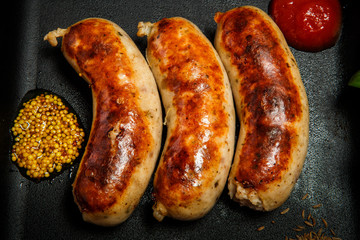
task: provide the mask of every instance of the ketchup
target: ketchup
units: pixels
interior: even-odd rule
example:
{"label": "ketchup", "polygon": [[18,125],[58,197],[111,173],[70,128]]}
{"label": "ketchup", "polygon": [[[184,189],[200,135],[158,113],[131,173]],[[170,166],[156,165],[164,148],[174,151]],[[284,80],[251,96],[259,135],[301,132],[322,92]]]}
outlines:
{"label": "ketchup", "polygon": [[271,0],[269,7],[269,13],[283,33],[289,45],[299,50],[313,52],[321,51],[334,46],[340,34],[341,22],[341,7],[338,0]]}

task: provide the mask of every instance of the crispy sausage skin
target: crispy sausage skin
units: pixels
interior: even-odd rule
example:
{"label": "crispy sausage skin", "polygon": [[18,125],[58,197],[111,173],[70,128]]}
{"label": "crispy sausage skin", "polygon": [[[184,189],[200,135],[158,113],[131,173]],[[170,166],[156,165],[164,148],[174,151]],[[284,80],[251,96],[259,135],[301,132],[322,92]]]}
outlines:
{"label": "crispy sausage skin", "polygon": [[146,54],[148,62],[153,72],[159,88],[166,113],[167,135],[161,158],[154,179],[154,193],[155,203],[153,207],[154,217],[160,221],[166,216],[181,220],[191,220],[200,218],[210,211],[224,188],[234,152],[235,124],[235,113],[229,80],[219,57],[209,41],[194,24],[183,18],[176,17],[163,19],[153,24],[140,22],[138,26],[138,36],[147,35],[148,43]]}
{"label": "crispy sausage skin", "polygon": [[229,194],[231,198],[243,205],[259,210],[270,211],[280,206],[289,196],[301,172],[306,155],[308,142],[309,121],[307,97],[305,91],[296,62],[282,34],[276,25],[266,13],[255,7],[246,6],[233,9],[225,13],[217,13],[214,18],[217,23],[217,30],[215,38],[215,46],[224,64],[231,82],[237,112],[241,126],[234,160],[228,180]]}
{"label": "crispy sausage skin", "polygon": [[59,29],[49,33],[44,39],[49,41],[53,45],[57,44],[56,37],[63,36],[62,51],[65,57],[73,67],[91,86],[93,98],[93,118],[90,136],[73,185],[73,195],[85,221],[104,226],[113,226],[126,220],[136,207],[147,186],[155,166],[160,149],[162,126],[162,118],[160,98],[157,89],[156,83],[150,69],[142,55],[128,35],[118,25],[104,19],[92,18],[83,20],[65,29]]}

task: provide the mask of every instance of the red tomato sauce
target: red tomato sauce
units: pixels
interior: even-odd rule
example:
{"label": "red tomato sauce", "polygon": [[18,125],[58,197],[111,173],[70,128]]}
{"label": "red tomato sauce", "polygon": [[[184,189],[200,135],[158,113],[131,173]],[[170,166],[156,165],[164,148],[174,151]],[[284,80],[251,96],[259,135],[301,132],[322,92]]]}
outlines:
{"label": "red tomato sauce", "polygon": [[341,6],[338,0],[271,0],[269,7],[269,13],[283,33],[289,45],[299,50],[314,52],[321,51],[335,45],[340,33],[341,23]]}

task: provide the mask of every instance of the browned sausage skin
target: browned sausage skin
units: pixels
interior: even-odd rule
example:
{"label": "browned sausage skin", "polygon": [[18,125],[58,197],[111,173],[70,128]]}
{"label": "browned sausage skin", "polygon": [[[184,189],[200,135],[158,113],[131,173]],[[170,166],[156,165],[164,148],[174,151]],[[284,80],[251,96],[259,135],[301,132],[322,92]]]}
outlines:
{"label": "browned sausage skin", "polygon": [[288,197],[301,171],[306,154],[308,141],[308,105],[306,95],[295,60],[290,51],[279,29],[267,14],[254,7],[246,6],[231,10],[225,13],[217,13],[215,20],[218,24],[215,40],[215,46],[219,53],[227,70],[231,82],[236,105],[241,124],[240,134],[234,161],[229,178],[229,184],[230,196],[244,205],[260,210],[271,210],[281,205]]}
{"label": "browned sausage skin", "polygon": [[93,97],[93,121],[88,143],[73,185],[73,195],[85,220],[101,225],[108,226],[118,224],[126,220],[136,206],[147,185],[153,170],[160,149],[162,123],[160,101],[153,76],[142,55],[128,36],[121,28],[109,21],[102,19],[87,19],[70,26],[63,36],[62,50],[66,58],[77,71],[91,86]]}
{"label": "browned sausage skin", "polygon": [[156,23],[140,23],[138,35],[148,35],[147,58],[158,84],[167,114],[166,118],[168,129],[167,137],[161,160],[155,175],[154,184],[154,195],[156,202],[154,206],[154,216],[161,221],[165,215],[182,220],[188,220],[200,218],[210,210],[221,193],[225,184],[232,158],[234,141],[234,125],[235,118],[230,86],[226,73],[217,54],[210,43],[197,27],[186,19],[177,17],[173,18],[163,19]]}

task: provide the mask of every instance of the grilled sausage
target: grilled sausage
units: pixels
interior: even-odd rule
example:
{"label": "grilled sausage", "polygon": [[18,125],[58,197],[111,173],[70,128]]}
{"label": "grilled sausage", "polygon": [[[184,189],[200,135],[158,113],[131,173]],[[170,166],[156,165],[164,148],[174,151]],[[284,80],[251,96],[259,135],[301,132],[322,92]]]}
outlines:
{"label": "grilled sausage", "polygon": [[233,156],[234,146],[235,110],[234,110],[230,84],[220,59],[209,41],[194,24],[183,18],[177,17],[160,20],[153,24],[140,22],[138,26],[138,36],[148,35],[147,60],[153,72],[158,85],[166,112],[167,135],[163,152],[154,179],[154,191],[155,203],[153,207],[155,218],[160,221],[166,216],[181,220],[190,220],[200,218],[210,211],[219,197],[225,185]]}
{"label": "grilled sausage", "polygon": [[73,185],[73,195],[85,221],[104,226],[110,226],[118,224],[126,220],[136,207],[150,180],[160,149],[161,140],[162,122],[161,104],[155,80],[144,58],[128,35],[117,25],[104,19],[92,18],[78,22],[67,29],[59,29],[49,33],[45,38],[53,45],[57,44],[56,37],[63,36],[62,51],[67,60],[73,67],[91,86],[93,98],[93,118],[90,136]]}
{"label": "grilled sausage", "polygon": [[231,198],[243,205],[259,210],[270,211],[280,206],[289,196],[301,172],[307,151],[309,122],[307,97],[305,91],[296,62],[281,32],[269,16],[258,8],[247,6],[231,10],[225,13],[217,13],[215,17],[217,24],[217,30],[215,38],[215,46],[224,64],[231,82],[237,112],[241,126],[235,155],[228,182],[229,194]]}

